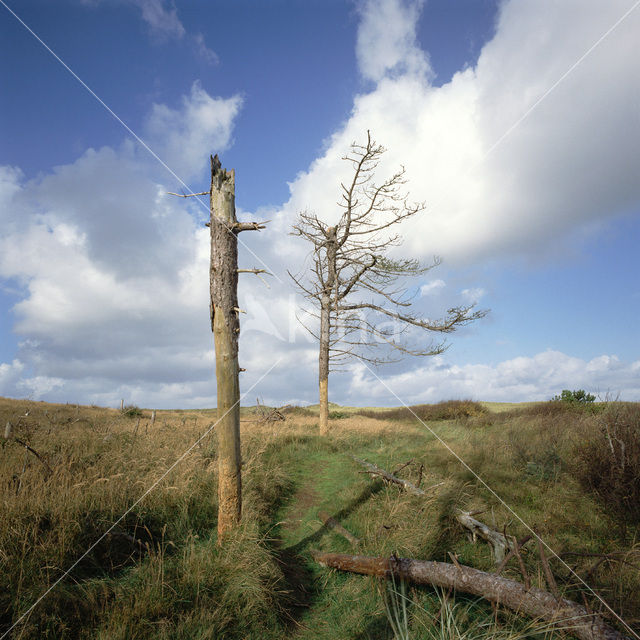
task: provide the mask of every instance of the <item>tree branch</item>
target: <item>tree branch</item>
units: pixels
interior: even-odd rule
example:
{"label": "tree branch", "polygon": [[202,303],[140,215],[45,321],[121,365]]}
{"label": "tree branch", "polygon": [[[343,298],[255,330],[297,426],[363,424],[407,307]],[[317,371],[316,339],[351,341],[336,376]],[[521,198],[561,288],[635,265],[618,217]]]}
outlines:
{"label": "tree branch", "polygon": [[558,600],[549,592],[533,587],[527,590],[522,583],[463,565],[455,566],[447,563],[394,557],[389,558],[330,553],[312,550],[311,555],[315,561],[324,566],[354,573],[404,580],[418,584],[427,584],[438,587],[449,588],[479,596],[491,602],[498,603],[512,610],[559,626],[581,640],[631,640],[629,638],[608,625],[598,616],[589,613],[585,607],[565,598]]}

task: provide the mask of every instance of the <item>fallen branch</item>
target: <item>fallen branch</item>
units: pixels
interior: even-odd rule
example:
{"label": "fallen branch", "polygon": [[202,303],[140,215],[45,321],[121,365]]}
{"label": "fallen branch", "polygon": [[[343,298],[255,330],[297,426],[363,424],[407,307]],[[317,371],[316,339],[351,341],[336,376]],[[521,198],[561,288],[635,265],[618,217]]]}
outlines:
{"label": "fallen branch", "polygon": [[415,583],[453,589],[482,597],[493,603],[498,603],[514,611],[558,625],[581,640],[629,640],[629,638],[608,625],[598,616],[589,613],[583,606],[564,598],[558,600],[550,593],[534,587],[526,590],[522,583],[463,565],[456,566],[446,563],[394,557],[388,558],[328,553],[312,550],[311,554],[314,560],[323,566],[360,574],[405,580]]}
{"label": "fallen branch", "polygon": [[349,541],[354,546],[359,546],[360,540],[352,534],[336,520],[323,511],[319,511],[318,516],[322,521],[326,527],[332,529]]}
{"label": "fallen branch", "polygon": [[520,550],[527,542],[531,540],[532,536],[528,535],[519,541],[514,538],[512,538],[514,546],[504,558],[496,569],[495,573],[499,575],[506,565],[509,560],[514,556],[518,554]]}
{"label": "fallen branch", "polygon": [[509,549],[508,543],[504,535],[492,529],[485,524],[471,517],[470,512],[462,512],[455,517],[464,527],[470,531],[475,542],[476,536],[480,536],[488,542],[492,548],[496,564],[500,565],[504,558],[506,553]]}
{"label": "fallen branch", "polygon": [[544,551],[543,545],[540,537],[536,530],[536,541],[543,571],[547,585],[556,599],[560,599],[558,588],[554,577]]}
{"label": "fallen branch", "polygon": [[352,456],[354,460],[366,468],[368,473],[371,475],[375,475],[379,476],[388,482],[394,483],[402,487],[402,488],[415,495],[426,495],[426,492],[407,481],[397,477],[380,468],[373,464],[359,458]]}
{"label": "fallen branch", "polygon": [[37,457],[39,461],[40,461],[50,474],[53,474],[53,471],[49,465],[43,457],[34,449],[29,445],[23,441],[15,437],[13,441],[22,446],[27,450]]}

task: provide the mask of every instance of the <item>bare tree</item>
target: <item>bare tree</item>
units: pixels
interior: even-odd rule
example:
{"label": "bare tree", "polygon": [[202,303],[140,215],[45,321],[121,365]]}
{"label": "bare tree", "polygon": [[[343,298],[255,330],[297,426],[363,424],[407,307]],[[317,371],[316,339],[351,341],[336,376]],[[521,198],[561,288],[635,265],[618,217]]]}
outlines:
{"label": "bare tree", "polygon": [[440,263],[438,257],[427,267],[412,259],[394,259],[388,251],[402,243],[400,235],[393,233],[394,226],[424,210],[424,203],[411,203],[402,186],[406,184],[404,167],[381,182],[376,182],[375,173],[385,149],[376,143],[368,131],[366,145],[354,143],[344,159],[352,166],[352,178],[349,184],[341,184],[342,192],[338,205],[342,211],[337,223],[332,227],[312,213],[301,213],[292,233],[312,243],[311,276],[289,274],[305,297],[312,301],[319,324],[319,333],[305,325],[319,342],[320,433],[328,431],[328,375],[337,363],[353,356],[375,364],[394,361],[401,354],[428,356],[442,353],[448,347],[444,340],[414,347],[407,338],[408,330],[415,327],[431,332],[446,334],[486,315],[486,310],[473,310],[475,305],[460,306],[449,309],[444,318],[433,320],[420,317],[407,309],[411,306],[402,283],[405,278],[422,275]]}

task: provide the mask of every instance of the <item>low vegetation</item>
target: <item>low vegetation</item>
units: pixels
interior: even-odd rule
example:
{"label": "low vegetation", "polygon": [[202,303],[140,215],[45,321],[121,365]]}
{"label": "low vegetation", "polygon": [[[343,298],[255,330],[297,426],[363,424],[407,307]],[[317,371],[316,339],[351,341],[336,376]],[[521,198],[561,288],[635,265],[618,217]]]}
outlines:
{"label": "low vegetation", "polygon": [[[205,435],[215,420],[215,411],[158,412],[152,425],[149,410],[131,418],[115,410],[0,399],[0,424],[11,423],[10,438],[1,441],[0,466],[3,517],[0,521],[0,636],[29,611],[12,632],[15,638],[111,638],[392,639],[555,637],[556,632],[474,598],[403,584],[381,584],[375,579],[329,571],[312,562],[309,549],[352,553],[351,543],[322,523],[318,513],[324,510],[361,540],[358,553],[450,561],[449,551],[462,563],[490,572],[496,567],[489,546],[469,538],[454,516],[462,508],[492,527],[520,539],[530,533],[519,519],[535,528],[558,556],[547,555],[558,586],[567,597],[603,611],[593,589],[638,633],[640,629],[640,404],[612,403],[595,412],[556,401],[495,412],[469,400],[370,413],[335,407],[329,437],[319,437],[317,410],[281,408],[285,420],[264,420],[263,413],[242,410],[244,523],[222,551],[216,545],[217,488],[215,430]],[[411,495],[364,473],[351,455],[367,460],[426,490],[426,496]],[[534,543],[524,547],[521,557],[534,586],[546,585]],[[521,580],[519,562],[511,560],[502,575]],[[443,440],[474,472],[463,466],[435,437]],[[610,624],[624,630],[619,621],[605,612]],[[504,502],[488,491],[479,475]]]}

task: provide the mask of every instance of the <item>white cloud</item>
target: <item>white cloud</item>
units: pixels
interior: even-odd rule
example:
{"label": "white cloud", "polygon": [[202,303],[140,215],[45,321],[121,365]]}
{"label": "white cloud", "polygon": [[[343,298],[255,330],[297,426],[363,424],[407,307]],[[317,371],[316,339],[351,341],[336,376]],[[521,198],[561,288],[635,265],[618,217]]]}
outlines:
{"label": "white cloud", "polygon": [[610,397],[633,401],[640,401],[640,383],[637,373],[640,362],[623,363],[615,356],[604,355],[587,361],[556,351],[549,350],[530,357],[520,357],[493,365],[478,364],[456,365],[448,364],[444,356],[429,359],[425,364],[399,374],[377,378],[372,371],[363,365],[357,365],[354,369],[347,400],[355,404],[362,404],[362,399],[375,397],[380,405],[390,405],[428,403],[451,399],[470,399],[492,401],[514,402],[550,399],[564,389],[585,389],[603,399]]}
{"label": "white cloud", "polygon": [[143,20],[147,23],[154,35],[165,38],[171,38],[180,39],[184,36],[186,32],[184,27],[177,15],[177,11],[173,3],[162,0],[131,0],[141,11]]}
{"label": "white cloud", "polygon": [[[630,0],[616,0],[605,5],[595,1],[518,0],[503,3],[495,37],[484,46],[475,67],[456,73],[449,83],[435,88],[427,75],[415,72],[415,60],[422,56],[414,37],[419,3],[373,0],[362,4],[358,51],[363,76],[377,81],[375,88],[356,97],[349,121],[330,138],[325,152],[291,183],[291,198],[285,209],[290,215],[311,205],[319,215],[334,215],[339,186],[349,167],[339,160],[353,140],[362,141],[368,128],[388,150],[382,172],[405,165],[412,199],[427,202],[427,211],[405,223],[403,252],[427,260],[433,255],[441,255],[449,266],[513,254],[529,254],[539,259],[561,238],[574,235],[576,230],[638,208],[640,187],[633,170],[640,164],[640,130],[637,107],[640,102],[640,60],[634,53],[640,24],[640,11],[634,11],[551,91],[554,86],[631,5]],[[384,31],[383,23],[391,25],[388,43],[382,35],[377,49],[377,34]],[[540,103],[511,129],[539,99]],[[393,74],[382,60],[389,59]]]}
{"label": "white cloud", "polygon": [[469,303],[473,304],[478,303],[481,299],[486,294],[486,290],[477,286],[476,288],[464,289],[461,292],[462,297]]}
{"label": "white cloud", "polygon": [[19,396],[18,386],[25,371],[25,364],[18,359],[14,359],[11,363],[0,363],[0,396],[13,397]]}
{"label": "white cloud", "polygon": [[[182,40],[187,39],[196,55],[209,64],[217,64],[219,59],[216,53],[208,47],[202,33],[197,33],[193,35],[188,34],[186,29],[178,16],[177,8],[172,0],[126,0],[129,4],[140,10],[140,16],[147,26],[153,39],[159,42],[165,42],[169,40]],[[115,2],[119,0],[81,0],[82,4],[95,7],[106,1]]]}
{"label": "white cloud", "polygon": [[[339,159],[352,140],[361,140],[368,127],[389,150],[383,170],[405,164],[413,199],[427,201],[428,211],[405,229],[404,253],[427,260],[442,254],[448,266],[524,250],[537,254],[553,238],[595,220],[619,213],[640,202],[640,188],[632,172],[640,163],[640,127],[635,127],[640,79],[635,52],[635,13],[604,42],[491,153],[492,145],[620,15],[628,3],[564,3],[524,0],[504,4],[495,38],[485,46],[476,67],[457,74],[441,88],[431,86],[427,55],[417,47],[415,23],[422,3],[376,0],[362,4],[357,56],[363,76],[378,83],[370,92],[356,97],[349,121],[328,140],[326,152],[291,184],[291,200],[279,211],[263,216],[274,220],[264,232],[240,236],[276,275],[269,290],[254,276],[242,277],[240,306],[247,309],[241,343],[242,389],[249,389],[279,357],[282,363],[254,391],[270,403],[316,399],[316,347],[295,323],[285,266],[300,265],[307,248],[287,235],[294,215],[312,205],[318,214],[335,211],[340,181],[349,167]],[[0,277],[22,282],[25,297],[16,305],[17,329],[24,339],[17,360],[0,366],[0,393],[117,405],[120,399],[149,406],[205,406],[215,403],[212,344],[208,315],[208,233],[197,222],[203,215],[196,202],[169,198],[154,166],[130,143],[117,148],[90,149],[74,162],[28,182],[17,168],[0,168]],[[584,361],[556,351],[490,365],[451,366],[441,357],[384,377],[406,402],[427,402],[456,397],[515,401],[546,398],[567,387],[640,399],[637,379],[640,362],[625,364],[611,355]],[[146,125],[151,146],[185,181],[205,172],[209,151],[228,148],[242,99],[211,97],[197,82],[178,108],[155,104]],[[332,399],[345,404],[398,403],[365,368],[358,366],[348,375],[331,378]],[[441,299],[445,280],[434,280],[421,286],[422,304]],[[149,25],[159,7],[175,17],[173,5],[149,2]],[[241,247],[240,266],[254,266],[256,259]],[[485,292],[471,287],[460,294],[472,301]]]}
{"label": "white cloud", "polygon": [[221,98],[211,97],[201,86],[199,82],[194,82],[189,96],[183,97],[181,108],[173,109],[163,104],[154,104],[145,126],[151,142],[151,147],[157,150],[158,154],[184,181],[201,174],[212,148],[219,152],[226,150],[231,142],[233,125],[242,105],[242,99],[237,95],[230,98]]}
{"label": "white cloud", "polygon": [[361,22],[358,30],[356,51],[359,68],[364,78],[377,82],[386,76],[408,74],[424,77],[431,73],[427,54],[418,48],[416,36],[416,22],[425,0],[411,0],[407,3],[400,0],[368,0],[360,3],[359,10],[361,17]]}
{"label": "white cloud", "polygon": [[445,282],[441,279],[437,279],[432,281],[425,284],[420,287],[420,296],[432,295],[438,292],[446,286]]}
{"label": "white cloud", "polygon": [[[17,333],[23,338],[16,361],[0,366],[0,392],[46,398],[63,397],[92,402],[132,396],[162,398],[160,391],[180,382],[183,392],[164,396],[164,404],[181,399],[185,390],[202,399],[202,389],[208,389],[208,404],[215,396],[215,386],[209,381],[214,367],[208,315],[208,263],[209,239],[197,203],[166,196],[167,187],[157,183],[158,164],[126,141],[118,148],[89,149],[72,164],[57,167],[50,173],[26,182],[19,169],[0,168],[0,194],[3,234],[0,238],[0,278],[17,280],[22,285],[22,297],[14,307]],[[178,111],[157,104],[153,114],[164,113],[179,135],[191,136],[199,125],[206,140],[222,146],[228,142],[239,101],[211,97],[197,84]],[[206,169],[207,156],[199,146],[191,157],[185,150],[179,159],[183,167],[200,163]],[[164,141],[170,150],[174,142],[170,137]]]}
{"label": "white cloud", "polygon": [[193,37],[193,42],[194,48],[198,56],[202,59],[210,64],[219,64],[219,58],[217,54],[211,49],[207,46],[204,37],[200,32]]}

